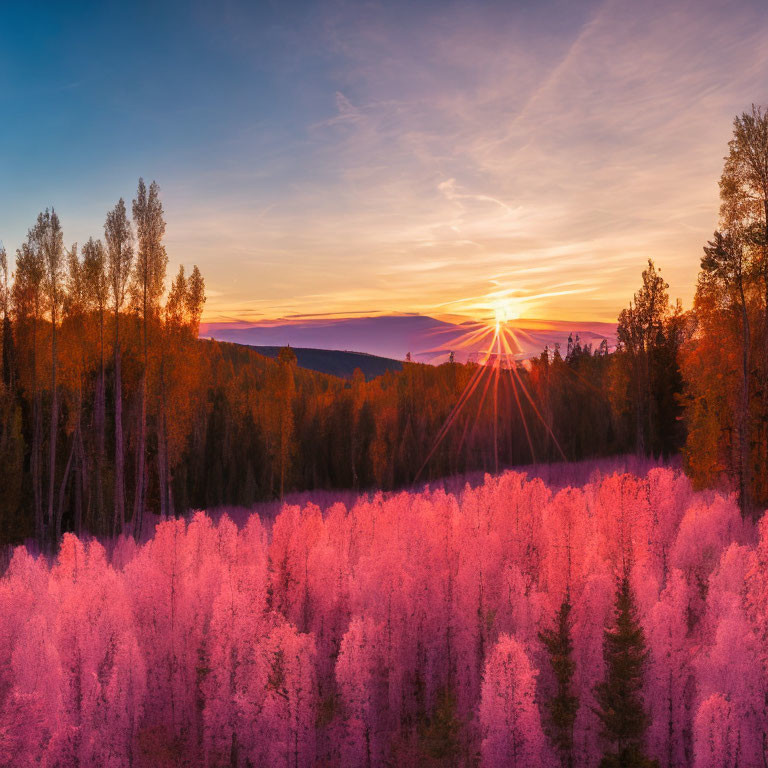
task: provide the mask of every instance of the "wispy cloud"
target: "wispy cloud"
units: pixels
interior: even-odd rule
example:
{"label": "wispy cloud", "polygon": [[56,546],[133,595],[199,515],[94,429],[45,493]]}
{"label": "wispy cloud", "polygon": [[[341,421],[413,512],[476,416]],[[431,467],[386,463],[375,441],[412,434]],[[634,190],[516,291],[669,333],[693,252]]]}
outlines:
{"label": "wispy cloud", "polygon": [[333,61],[324,115],[314,115],[271,156],[237,145],[238,162],[226,170],[209,171],[208,187],[185,193],[183,183],[167,191],[171,255],[201,262],[213,290],[206,314],[258,311],[268,318],[300,313],[481,311],[483,303],[514,295],[539,317],[611,320],[632,295],[647,257],[657,260],[675,295],[690,301],[703,242],[717,222],[717,181],[734,114],[768,98],[768,11],[759,2],[608,0],[592,3],[505,4],[501,6],[445,5],[413,13],[403,24],[404,7],[368,5],[365,17],[352,4],[328,5],[312,43]]}

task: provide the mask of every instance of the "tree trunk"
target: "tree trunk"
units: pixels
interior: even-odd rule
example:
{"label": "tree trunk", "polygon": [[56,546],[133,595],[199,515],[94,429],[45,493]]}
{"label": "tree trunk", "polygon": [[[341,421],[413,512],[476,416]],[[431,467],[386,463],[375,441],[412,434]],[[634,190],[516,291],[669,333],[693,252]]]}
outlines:
{"label": "tree trunk", "polygon": [[[78,474],[78,483],[76,487],[75,508],[75,518],[74,523],[76,535],[80,536],[82,531],[82,525],[83,495],[86,488],[88,488],[88,476],[86,458],[83,444],[82,431],[79,417],[76,431],[77,441],[76,450],[79,467]],[[90,507],[90,495],[89,493],[88,507]]]}
{"label": "tree trunk", "polygon": [[739,430],[740,478],[739,477],[740,492],[739,497],[742,514],[747,516],[751,511],[751,477],[749,400],[750,398],[749,377],[750,328],[743,283],[743,279],[740,275],[739,282],[739,288],[741,300],[741,310],[743,330],[742,337],[742,381],[741,404],[741,422]]}
{"label": "tree trunk", "polygon": [[42,458],[41,454],[42,440],[42,406],[40,393],[35,383],[35,388],[33,412],[33,430],[31,464],[36,529],[36,533],[39,545],[42,546],[45,534],[42,503]]}
{"label": "tree trunk", "polygon": [[60,540],[62,532],[62,523],[66,488],[71,470],[72,463],[75,452],[77,440],[76,434],[73,434],[72,442],[64,472],[60,485],[58,506],[56,512],[55,525],[56,541]]}
{"label": "tree trunk", "polygon": [[35,517],[35,526],[38,543],[42,548],[45,533],[44,526],[42,503],[41,455],[42,433],[42,408],[41,397],[37,377],[37,327],[38,307],[36,302],[32,333],[32,358],[33,380],[33,411],[31,468],[33,489],[33,498]]}
{"label": "tree trunk", "polygon": [[123,531],[125,526],[124,468],[124,453],[122,419],[121,357],[119,335],[119,313],[115,311],[115,349],[114,353],[115,359],[115,491],[113,525],[113,534],[117,535]]}
{"label": "tree trunk", "polygon": [[160,396],[161,400],[158,430],[158,477],[161,519],[165,519],[168,515],[168,490],[169,482],[167,453],[166,410],[164,376],[164,363],[161,359],[160,376]]}
{"label": "tree trunk", "polygon": [[642,363],[639,354],[636,357],[636,399],[636,450],[638,457],[643,457],[645,453],[644,428],[643,408],[642,373]]}
{"label": "tree trunk", "polygon": [[139,435],[136,454],[136,465],[135,488],[133,517],[134,521],[134,533],[138,540],[141,534],[141,529],[143,525],[144,497],[145,455],[146,433],[146,368],[141,381],[139,394],[140,400],[140,411]]}
{"label": "tree trunk", "polygon": [[147,310],[148,306],[147,293],[147,287],[148,277],[145,270],[143,282],[143,338],[144,368],[141,381],[140,392],[141,401],[140,406],[139,440],[137,448],[136,489],[134,500],[134,518],[136,525],[135,535],[140,539],[145,503],[145,463],[146,441],[146,410],[148,363],[148,343]]}
{"label": "tree trunk", "polygon": [[[58,419],[58,399],[56,375],[57,371],[56,328],[56,315],[55,306],[56,298],[54,293],[52,305],[52,326],[51,359],[52,363],[51,382],[52,387],[51,396],[51,405],[49,459],[49,488],[48,511],[48,524],[53,525],[54,515],[55,485],[56,450]],[[57,523],[56,542],[60,536],[58,515]]]}
{"label": "tree trunk", "polygon": [[100,364],[96,390],[95,414],[96,441],[97,445],[96,456],[96,504],[99,523],[106,529],[108,523],[104,518],[104,499],[103,474],[105,455],[105,372],[104,349],[104,316],[103,309],[100,309]]}

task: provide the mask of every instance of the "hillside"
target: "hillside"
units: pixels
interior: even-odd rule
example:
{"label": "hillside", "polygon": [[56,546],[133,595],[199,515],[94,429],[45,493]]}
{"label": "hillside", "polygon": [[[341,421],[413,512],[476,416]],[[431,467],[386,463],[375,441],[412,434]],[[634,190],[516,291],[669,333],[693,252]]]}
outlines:
{"label": "hillside", "polygon": [[[344,378],[351,378],[356,369],[360,369],[366,380],[370,380],[389,371],[398,372],[402,369],[402,362],[394,359],[360,352],[343,351],[311,348],[292,348],[296,356],[298,367]],[[281,346],[264,346],[246,345],[265,357],[277,358]]]}

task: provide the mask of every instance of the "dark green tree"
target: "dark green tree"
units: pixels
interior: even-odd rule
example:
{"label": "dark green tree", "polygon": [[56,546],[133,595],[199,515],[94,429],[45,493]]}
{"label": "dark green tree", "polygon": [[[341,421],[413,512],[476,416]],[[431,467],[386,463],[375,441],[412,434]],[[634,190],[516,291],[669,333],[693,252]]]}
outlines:
{"label": "dark green tree", "polygon": [[618,585],[614,614],[614,624],[605,630],[603,651],[606,673],[604,681],[596,686],[595,695],[598,705],[596,712],[602,723],[602,734],[608,747],[600,763],[600,768],[657,768],[658,762],[648,758],[644,750],[644,738],[648,723],[642,695],[643,675],[647,654],[644,633],[638,619],[628,576],[625,572]]}
{"label": "dark green tree", "polygon": [[568,592],[556,614],[554,626],[541,632],[539,637],[547,652],[556,684],[555,694],[545,703],[548,715],[545,730],[564,768],[571,768],[574,764],[573,743],[574,725],[579,706],[578,697],[573,694],[573,678],[575,670],[570,614],[572,609]]}

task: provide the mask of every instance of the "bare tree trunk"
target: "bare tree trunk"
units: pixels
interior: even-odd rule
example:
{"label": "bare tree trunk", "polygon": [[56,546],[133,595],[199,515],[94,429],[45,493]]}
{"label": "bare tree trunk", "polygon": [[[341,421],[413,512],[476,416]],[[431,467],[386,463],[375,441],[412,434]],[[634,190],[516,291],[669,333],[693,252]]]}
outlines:
{"label": "bare tree trunk", "polygon": [[117,535],[123,531],[125,526],[124,466],[124,453],[122,418],[121,357],[119,335],[119,312],[115,310],[115,348],[114,352],[115,360],[115,490],[113,526],[113,534]]}
{"label": "bare tree trunk", "polygon": [[32,443],[31,466],[35,520],[35,527],[38,544],[42,547],[45,535],[42,504],[41,455],[42,433],[42,408],[41,397],[37,377],[37,320],[38,308],[36,303],[32,331],[32,354],[33,386]]}
{"label": "bare tree trunk", "polygon": [[762,431],[761,439],[759,445],[762,451],[762,473],[768,472],[768,198],[764,198],[763,202],[764,212],[764,223],[763,264],[764,298],[763,359],[762,381],[760,383],[762,394]]}
{"label": "bare tree trunk", "polygon": [[643,406],[642,376],[641,360],[638,354],[636,360],[636,387],[637,391],[636,396],[636,450],[638,457],[643,457],[645,453]]}
{"label": "bare tree trunk", "polygon": [[647,427],[648,425],[646,454],[650,455],[654,454],[655,435],[654,424],[654,402],[653,395],[652,364],[650,351],[646,351],[645,356],[646,365],[645,367],[647,392],[646,390],[647,400],[646,405]]}
{"label": "bare tree trunk", "polygon": [[140,400],[140,410],[139,437],[137,446],[134,505],[133,517],[135,522],[135,537],[140,538],[143,523],[144,501],[145,450],[146,438],[146,368],[141,381],[139,394]]}
{"label": "bare tree trunk", "polygon": [[42,546],[45,534],[42,503],[41,451],[42,437],[42,406],[40,392],[36,389],[34,396],[33,417],[33,430],[31,464],[34,504],[35,511],[36,533],[39,545]]}
{"label": "bare tree trunk", "polygon": [[96,499],[97,513],[100,525],[104,525],[105,529],[108,523],[104,518],[104,499],[103,474],[105,455],[105,372],[104,349],[104,316],[103,309],[100,309],[100,364],[96,390],[95,413],[96,440],[97,444],[96,459]]}
{"label": "bare tree trunk", "polygon": [[147,290],[147,276],[145,273],[143,283],[143,330],[144,364],[140,390],[140,414],[139,437],[137,452],[136,489],[134,500],[134,520],[138,521],[136,536],[140,538],[145,504],[145,463],[146,441],[146,412],[147,390],[148,360],[148,344],[147,311],[148,307]]}
{"label": "bare tree trunk", "polygon": [[[80,536],[82,532],[82,524],[83,498],[84,492],[88,487],[88,475],[86,458],[84,449],[80,419],[78,419],[76,434],[77,439],[76,450],[79,468],[78,473],[78,482],[76,486],[75,509],[75,515],[74,526],[76,535]],[[87,507],[90,507],[90,494]]]}
{"label": "bare tree trunk", "polygon": [[60,540],[62,531],[62,523],[66,488],[71,470],[72,463],[76,448],[77,436],[73,434],[72,442],[64,472],[61,482],[59,492],[59,499],[56,512],[55,523],[56,541]]}
{"label": "bare tree trunk", "polygon": [[[55,481],[57,429],[58,425],[58,404],[57,381],[56,377],[57,369],[56,332],[56,322],[55,295],[52,302],[52,335],[51,356],[52,364],[51,383],[52,387],[51,398],[49,461],[49,484],[48,517],[49,526],[53,524],[54,516]],[[60,522],[57,515],[56,540],[60,539]]]}
{"label": "bare tree trunk", "polygon": [[158,428],[158,470],[160,509],[161,518],[165,520],[168,515],[168,505],[167,498],[169,483],[167,453],[166,410],[164,378],[164,363],[161,359],[160,370],[160,385],[161,407]]}
{"label": "bare tree trunk", "polygon": [[742,278],[739,277],[739,288],[741,300],[741,311],[743,328],[742,341],[742,376],[741,415],[739,433],[740,475],[739,481],[740,489],[740,503],[742,514],[747,516],[751,511],[751,475],[749,402],[750,398],[749,375],[750,326]]}

